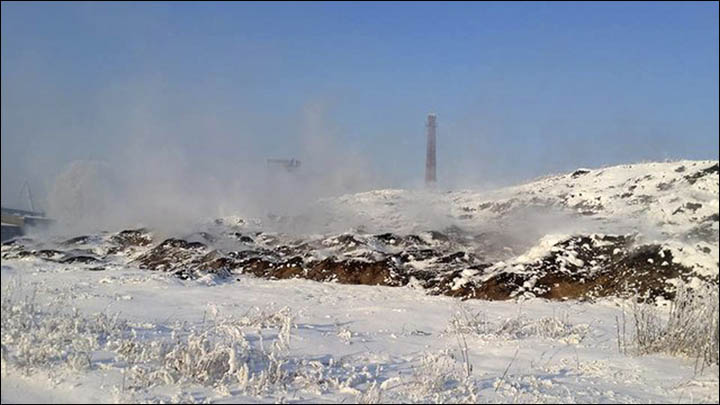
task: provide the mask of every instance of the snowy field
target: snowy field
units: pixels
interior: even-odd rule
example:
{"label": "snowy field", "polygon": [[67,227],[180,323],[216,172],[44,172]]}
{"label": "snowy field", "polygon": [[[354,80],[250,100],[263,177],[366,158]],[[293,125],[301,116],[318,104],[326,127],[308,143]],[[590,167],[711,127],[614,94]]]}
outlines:
{"label": "snowy field", "polygon": [[[718,366],[699,371],[693,359],[659,355],[633,356],[618,352],[616,317],[622,317],[621,301],[607,301],[591,304],[537,300],[518,302],[492,302],[429,296],[409,288],[354,286],[298,280],[271,281],[241,276],[238,281],[184,281],[161,274],[129,269],[106,272],[75,271],[58,266],[31,262],[2,267],[3,303],[3,345],[8,332],[5,318],[23,310],[34,323],[29,332],[18,337],[35,360],[23,368],[2,356],[2,402],[25,402],[289,402],[526,402],[693,403],[718,401]],[[186,349],[162,365],[158,353],[163,350]],[[201,375],[201,363],[214,359],[227,365],[207,365],[210,375]],[[27,296],[33,308],[22,308]],[[213,376],[213,366],[222,372]]]}
{"label": "snowy field", "polygon": [[[683,350],[650,350],[634,337],[660,336],[671,304],[640,305],[627,298],[608,297],[584,301],[552,301],[525,294],[500,302],[435,295],[412,283],[398,287],[344,284],[297,279],[270,280],[245,273],[242,267],[225,272],[199,272],[199,277],[183,279],[170,272],[141,269],[134,260],[162,241],[110,254],[109,234],[96,239],[81,257],[94,256],[92,264],[77,262],[77,252],[39,251],[60,245],[41,240],[23,256],[21,247],[3,245],[2,276],[2,403],[216,402],[353,403],[405,402],[484,403],[718,403],[718,363]],[[373,228],[365,231],[420,232],[438,228],[423,219],[448,218],[457,228],[501,231],[501,225],[526,223],[531,218],[536,230],[545,214],[578,219],[550,230],[569,235],[643,229],[642,243],[654,242],[670,250],[677,261],[701,278],[717,280],[718,179],[717,161],[691,162],[687,161],[584,170],[490,193],[470,192],[438,193],[432,199],[410,191],[386,190],[325,200],[318,210],[327,213],[327,229],[313,229],[313,238],[322,244],[324,232],[332,233],[335,219],[352,212],[358,223],[348,225],[359,241],[370,241],[356,227]],[[466,277],[481,280],[520,263],[529,263],[556,249],[541,232],[533,235],[523,229],[526,239],[513,239],[496,255],[479,245],[474,253],[494,266]],[[713,298],[687,325],[707,324],[717,334],[717,284]],[[413,272],[442,267],[439,258],[427,264],[404,263]],[[540,205],[555,211],[529,216],[511,215]],[[246,221],[241,230],[246,235],[250,227],[270,227],[260,222]],[[252,249],[273,250],[257,237]],[[384,246],[371,254],[401,254]],[[220,244],[223,232],[208,227]],[[651,326],[640,335],[635,325]],[[717,353],[717,348],[703,347],[704,353]],[[343,248],[342,253],[355,258],[354,251]]]}

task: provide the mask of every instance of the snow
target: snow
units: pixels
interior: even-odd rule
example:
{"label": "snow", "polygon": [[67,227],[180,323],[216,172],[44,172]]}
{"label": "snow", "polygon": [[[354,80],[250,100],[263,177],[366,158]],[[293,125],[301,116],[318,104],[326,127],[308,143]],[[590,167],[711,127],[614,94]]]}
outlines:
{"label": "snow", "polygon": [[535,262],[545,256],[552,248],[556,244],[568,238],[571,235],[561,234],[550,234],[541,238],[537,245],[534,246],[525,253],[515,258],[511,263],[516,263],[518,264]]}
{"label": "snow", "polygon": [[[123,251],[102,271],[89,271],[87,265],[55,263],[32,256],[3,260],[1,271],[3,308],[2,403],[44,402],[91,403],[126,402],[570,402],[639,403],[658,402],[718,402],[718,366],[697,370],[695,359],[658,354],[638,356],[619,352],[617,323],[631,303],[615,297],[592,302],[548,301],[532,297],[535,279],[526,280],[518,299],[507,301],[460,300],[453,297],[428,295],[414,278],[405,288],[324,283],[298,279],[273,281],[242,275],[222,278],[210,273],[197,280],[182,280],[170,274],[139,269],[131,262],[151,247]],[[605,243],[596,235],[633,233],[645,243],[657,243],[671,252],[673,261],[694,269],[698,275],[711,279],[718,274],[718,240],[698,240],[686,236],[704,222],[717,233],[717,221],[703,221],[718,213],[718,175],[714,172],[690,182],[686,177],[718,163],[714,161],[680,161],[615,166],[546,177],[527,184],[491,191],[465,190],[456,191],[380,190],[320,200],[328,219],[320,229],[304,230],[304,236],[324,247],[312,253],[319,259],[339,254],[360,258],[382,249],[394,252],[401,240],[393,237],[383,247],[354,230],[361,226],[369,232],[414,233],[430,244],[435,243],[429,231],[451,226],[503,236],[494,265],[484,271],[465,269],[452,282],[455,291],[474,279],[487,279],[499,268],[521,273],[573,234],[589,234],[598,245]],[[65,349],[41,344],[52,336],[25,336],[40,344],[23,346],[10,338],[13,317],[28,309],[25,298],[33,296],[35,323],[66,322],[69,336]],[[226,356],[224,377],[207,380],[179,357],[169,356],[164,366],[152,355],[170,341],[186,355]],[[257,228],[267,231],[255,241],[268,246],[272,238],[284,238],[281,228],[274,234],[270,220],[237,216],[222,218],[222,224],[246,235]],[[576,253],[585,247],[579,244],[557,256],[562,263],[583,267]],[[72,248],[87,249],[98,254],[106,235],[83,241]],[[437,260],[412,260],[405,264],[418,269],[431,269]],[[355,239],[344,245],[328,234],[339,229]],[[116,323],[85,328],[97,319],[117,319]],[[87,351],[89,366],[69,355]],[[24,365],[17,360],[34,354],[36,359]],[[192,336],[200,342],[193,350]],[[208,337],[208,347],[203,346],[202,337]]]}
{"label": "snow", "polygon": [[[460,301],[450,297],[429,296],[415,289],[344,285],[298,280],[271,281],[242,276],[235,282],[220,281],[210,284],[197,281],[182,281],[168,275],[130,268],[101,272],[84,271],[33,259],[2,265],[2,286],[14,286],[2,293],[19,297],[33,291],[38,302],[77,308],[81,316],[118,313],[141,335],[144,346],[165,337],[178,321],[200,327],[211,319],[224,316],[240,317],[257,307],[271,312],[288,307],[295,315],[289,337],[288,358],[318,363],[313,367],[337,374],[338,382],[320,390],[297,383],[286,391],[278,389],[255,397],[229,384],[228,391],[221,387],[161,383],[156,387],[135,390],[122,387],[124,364],[113,352],[93,351],[92,358],[98,365],[82,372],[60,366],[25,376],[3,360],[2,402],[46,402],[50,399],[70,402],[161,401],[189,400],[218,402],[315,401],[354,402],[375,384],[383,387],[382,398],[387,401],[430,400],[437,395],[462,395],[444,386],[461,366],[457,336],[450,331],[451,320],[458,314],[481,313],[488,322],[507,332],[465,333],[472,370],[470,378],[479,402],[539,401],[544,402],[679,402],[691,398],[697,402],[718,402],[717,369],[698,374],[694,369],[694,360],[657,355],[637,357],[617,353],[615,320],[621,310],[610,300],[593,304],[536,300],[509,302]],[[544,318],[564,322],[545,337],[532,331]],[[416,378],[425,378],[430,385],[438,379],[449,378],[437,388],[412,385]],[[267,346],[278,339],[272,329],[264,331]],[[251,334],[258,328],[249,326],[244,333]],[[341,370],[335,370],[330,364],[342,364]],[[449,397],[445,400],[471,397]]]}
{"label": "snow", "polygon": [[[455,223],[468,227],[481,226],[489,219],[495,219],[515,207],[548,207],[594,209],[594,218],[609,219],[615,228],[646,229],[650,225],[668,229],[676,233],[689,230],[700,219],[719,213],[717,174],[707,174],[691,184],[685,177],[715,164],[718,161],[679,161],[673,162],[632,164],[591,170],[577,178],[567,175],[552,176],[526,184],[493,191],[481,190],[437,191],[421,190],[379,190],[322,200],[335,223],[344,221],[343,213],[351,212],[366,226],[376,226],[409,232],[430,225],[440,217],[452,217]],[[672,213],[689,202],[703,204],[698,208]],[[460,217],[466,212],[472,212],[472,218]],[[480,209],[484,204],[490,204],[490,208]],[[680,167],[686,167],[683,172],[675,171]]]}

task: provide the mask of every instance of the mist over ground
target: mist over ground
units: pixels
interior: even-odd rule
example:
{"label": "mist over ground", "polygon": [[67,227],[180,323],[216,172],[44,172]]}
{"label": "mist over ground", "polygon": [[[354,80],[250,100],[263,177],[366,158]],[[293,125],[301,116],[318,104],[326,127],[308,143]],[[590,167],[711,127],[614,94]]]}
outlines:
{"label": "mist over ground", "polygon": [[[131,137],[129,144],[119,146],[114,155],[102,160],[74,160],[51,180],[46,204],[48,215],[60,221],[65,228],[88,231],[141,225],[168,230],[176,230],[198,222],[229,215],[259,216],[299,214],[318,198],[371,189],[385,184],[367,159],[340,147],[322,126],[322,112],[308,107],[298,131],[298,155],[268,155],[275,158],[295,157],[301,160],[301,167],[295,173],[267,165],[265,156],[234,142],[230,150],[216,149],[218,153],[201,152],[179,145],[162,129],[143,136]],[[208,136],[207,143],[214,142]]]}
{"label": "mist over ground", "polygon": [[[720,388],[718,305],[719,210],[719,2],[5,2],[0,2],[0,113],[2,225],[0,403],[289,403],[684,403],[718,403]],[[437,183],[425,185],[427,114],[437,117]],[[43,217],[9,208],[43,210]]]}
{"label": "mist over ground", "polygon": [[[201,8],[191,4],[69,4],[51,5],[2,3],[2,205],[27,209],[27,197],[19,191],[27,180],[38,208],[78,231],[144,225],[178,229],[203,218],[231,215],[293,215],[306,212],[317,198],[384,188],[422,189],[425,153],[425,116],[430,112],[438,113],[438,191],[464,188],[489,189],[553,173],[629,162],[718,158],[718,46],[717,5],[596,5],[557,7],[539,4],[518,6],[421,4],[410,12],[400,5],[298,4],[279,9],[261,4],[231,4]],[[286,175],[268,170],[267,158],[298,158],[303,164],[296,173]]]}

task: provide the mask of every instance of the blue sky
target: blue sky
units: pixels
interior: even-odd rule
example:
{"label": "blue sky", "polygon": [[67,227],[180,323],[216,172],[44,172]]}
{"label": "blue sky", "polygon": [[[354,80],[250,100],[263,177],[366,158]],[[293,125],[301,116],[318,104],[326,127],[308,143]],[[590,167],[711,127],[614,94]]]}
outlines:
{"label": "blue sky", "polygon": [[[373,173],[373,186],[392,187],[419,185],[424,169],[424,119],[428,112],[438,113],[438,178],[448,187],[503,183],[570,169],[643,160],[718,159],[718,3],[211,3],[2,3],[2,202],[15,205],[23,181],[28,178],[38,194],[46,193],[55,175],[74,160],[94,160],[133,165],[133,156],[151,157],[151,151],[162,149],[166,159],[182,159],[192,170],[220,178],[243,168],[263,166],[265,157],[298,157],[310,171],[314,162],[353,163],[353,168]],[[321,167],[322,171],[336,170],[332,164]]]}

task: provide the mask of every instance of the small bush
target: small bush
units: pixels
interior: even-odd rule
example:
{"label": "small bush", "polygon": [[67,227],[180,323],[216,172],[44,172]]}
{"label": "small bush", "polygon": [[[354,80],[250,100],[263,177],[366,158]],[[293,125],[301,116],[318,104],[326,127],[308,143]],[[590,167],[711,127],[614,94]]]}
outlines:
{"label": "small bush", "polygon": [[718,286],[707,285],[696,289],[681,284],[676,290],[676,295],[667,312],[653,304],[633,302],[630,311],[632,326],[629,337],[626,333],[626,318],[623,310],[622,321],[617,319],[618,347],[623,353],[642,355],[654,353],[666,353],[672,355],[680,355],[696,358],[696,366],[703,368],[709,365],[718,365],[718,349],[720,345],[718,317]]}

